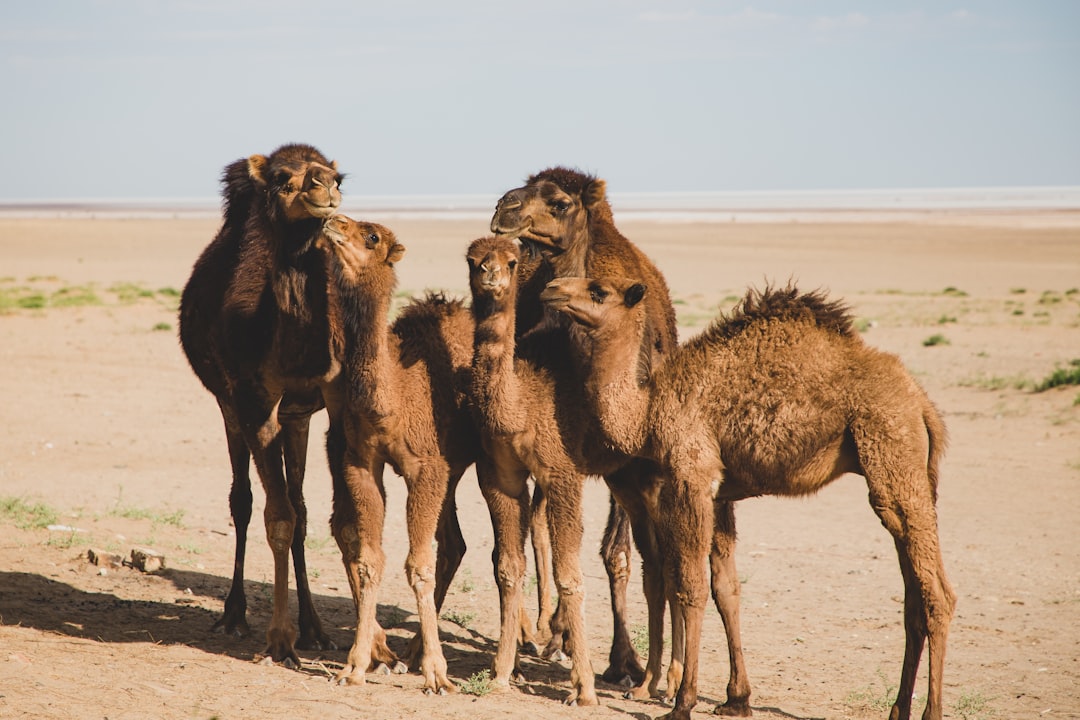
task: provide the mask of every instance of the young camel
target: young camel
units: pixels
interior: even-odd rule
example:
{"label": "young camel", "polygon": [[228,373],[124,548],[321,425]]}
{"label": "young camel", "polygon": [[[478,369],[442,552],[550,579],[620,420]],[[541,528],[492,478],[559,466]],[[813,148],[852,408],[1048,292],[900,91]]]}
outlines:
{"label": "young camel", "polygon": [[[472,370],[472,398],[481,431],[485,460],[491,465],[478,474],[491,513],[496,539],[496,581],[500,590],[501,632],[494,664],[495,683],[508,686],[516,657],[515,623],[520,611],[524,568],[524,543],[529,520],[527,481],[530,472],[545,499],[542,509],[551,532],[553,574],[568,635],[566,646],[572,660],[570,704],[594,705],[597,701],[583,614],[583,583],[579,557],[583,533],[582,494],[585,475],[611,475],[628,460],[623,454],[612,452],[596,433],[598,426],[588,412],[582,414],[580,358],[537,357],[545,353],[562,353],[567,346],[565,329],[553,326],[535,330],[523,341],[530,345],[529,351],[514,353],[518,279],[518,250],[510,239],[491,237],[472,242],[467,253],[476,326]],[[637,486],[635,514],[645,515],[646,487]],[[648,555],[648,566],[658,566],[658,558]]]}
{"label": "young camel", "polygon": [[224,223],[213,242],[202,252],[182,293],[179,316],[180,340],[186,356],[199,379],[217,399],[224,421],[233,476],[229,502],[236,533],[234,573],[223,616],[213,629],[242,636],[248,633],[244,576],[247,532],[253,505],[248,465],[252,456],[267,495],[266,533],[275,557],[274,607],[266,652],[275,659],[299,663],[294,648],[295,631],[287,614],[288,555],[291,547],[297,584],[300,632],[296,648],[333,648],[312,604],[305,563],[306,510],[302,492],[310,416],[324,406],[323,390],[334,384],[337,370],[332,310],[327,298],[325,255],[312,246],[323,218],[335,212],[341,198],[337,165],[308,145],[285,145],[268,156],[256,155],[232,163],[224,170]]}
{"label": "young camel", "polygon": [[[525,185],[506,192],[499,201],[491,222],[491,231],[500,236],[519,239],[526,251],[526,262],[519,263],[516,336],[521,339],[538,326],[560,325],[572,331],[558,335],[563,349],[533,354],[534,363],[556,366],[576,361],[579,374],[588,373],[587,360],[571,360],[588,356],[587,340],[556,314],[545,311],[538,297],[548,280],[558,277],[596,277],[612,275],[643,278],[655,291],[648,297],[646,326],[649,350],[641,357],[644,372],[677,345],[675,314],[662,274],[645,255],[616,228],[606,194],[605,180],[567,168],[553,167],[529,177]],[[600,552],[608,574],[613,618],[613,635],[608,667],[602,678],[611,683],[642,683],[636,694],[654,691],[659,665],[643,672],[629,638],[625,614],[626,590],[630,572],[629,522],[639,548],[655,544],[634,492],[630,504],[612,499]],[[551,559],[541,487],[536,493],[532,532],[536,559],[541,611],[537,627],[544,633],[551,617],[545,569]],[[648,464],[633,461],[606,477],[610,488],[637,487],[655,482]],[[552,638],[545,655],[553,654],[561,645],[563,632],[561,612],[551,621]],[[662,623],[663,604],[659,604],[650,615],[650,627]],[[531,350],[520,347],[517,354]],[[550,343],[552,334],[543,334]],[[659,663],[659,652],[652,655]]]}
{"label": "young camel", "polygon": [[923,720],[942,718],[942,678],[947,632],[957,597],[946,579],[937,532],[936,499],[939,461],[946,441],[944,425],[932,402],[895,357],[866,346],[853,329],[846,307],[817,293],[800,294],[793,288],[749,292],[738,309],[683,345],[643,383],[631,361],[643,334],[645,285],[629,280],[556,279],[541,296],[549,306],[574,320],[594,341],[596,367],[604,371],[589,378],[586,392],[600,418],[609,441],[622,452],[652,458],[661,464],[666,479],[660,494],[659,535],[672,560],[666,568],[670,599],[682,606],[686,636],[685,672],[670,718],[689,718],[697,699],[697,667],[703,608],[706,602],[705,559],[711,548],[712,594],[725,624],[732,663],[727,702],[717,713],[750,716],[749,687],[742,658],[738,619],[738,584],[734,566],[735,529],[732,503],[759,495],[807,495],[849,471],[865,476],[873,509],[894,539],[905,587],[904,619],[906,646],[898,694],[889,718],[909,719],[917,668],[925,640],[929,643],[929,687]]}
{"label": "young camel", "polygon": [[[438,611],[464,550],[453,499],[459,478],[475,460],[480,445],[467,401],[467,380],[472,354],[473,320],[463,304],[434,294],[405,308],[392,327],[386,325],[396,277],[392,266],[405,252],[388,229],[337,216],[326,223],[324,232],[335,254],[334,275],[345,321],[347,391],[342,434],[328,437],[328,445],[342,444],[342,468],[333,474],[340,487],[335,487],[332,530],[343,556],[357,610],[355,641],[337,681],[342,684],[362,684],[379,627],[375,618],[376,596],[385,565],[382,537],[385,516],[384,465],[388,462],[407,484],[406,521],[410,546],[404,569],[416,598],[420,622],[419,647],[415,661],[424,677],[424,692],[442,694],[455,691],[438,638]],[[364,265],[363,248],[388,247],[385,263],[376,268]],[[439,565],[432,549],[438,527]]]}

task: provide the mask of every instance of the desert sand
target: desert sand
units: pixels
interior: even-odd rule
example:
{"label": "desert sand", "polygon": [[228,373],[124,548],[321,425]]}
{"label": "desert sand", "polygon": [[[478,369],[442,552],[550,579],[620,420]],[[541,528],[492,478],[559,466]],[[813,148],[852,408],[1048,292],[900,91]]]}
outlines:
{"label": "desert sand", "polygon": [[[306,492],[311,519],[308,557],[316,603],[341,650],[305,654],[300,671],[260,663],[270,608],[271,561],[261,526],[261,493],[258,489],[247,564],[250,637],[212,635],[231,576],[233,537],[228,508],[229,473],[222,424],[216,405],[186,364],[176,340],[176,294],[220,221],[212,217],[0,217],[0,508],[0,717],[203,718],[299,717],[336,718],[649,718],[666,711],[658,703],[623,700],[621,688],[598,683],[600,709],[565,708],[568,672],[561,663],[524,658],[526,682],[505,693],[425,697],[419,675],[373,676],[365,687],[338,687],[329,682],[351,639],[353,608],[337,548],[329,533],[330,489],[319,416],[313,424]],[[939,524],[947,571],[960,597],[944,668],[947,718],[1080,718],[1080,389],[1073,385],[1035,393],[1030,387],[1080,357],[1080,212],[739,213],[723,219],[620,217],[615,221],[663,270],[676,300],[682,336],[690,336],[754,285],[795,281],[803,288],[826,288],[849,303],[869,344],[899,355],[942,411],[952,439],[941,473]],[[903,651],[902,584],[892,542],[868,506],[862,478],[847,475],[811,499],[750,499],[737,506],[744,645],[758,718],[885,718],[898,680]],[[458,503],[469,551],[446,602],[441,629],[452,679],[463,684],[490,664],[497,637],[497,595],[491,575],[491,524],[472,475],[460,484]],[[365,218],[391,226],[409,250],[398,269],[402,299],[431,288],[466,295],[464,252],[469,240],[486,233],[487,217],[452,219],[370,214]],[[387,576],[381,590],[379,616],[400,653],[417,627],[413,598],[401,571],[405,555],[401,481],[388,477]],[[591,653],[598,672],[605,667],[611,626],[605,575],[596,553],[607,507],[606,490],[597,480],[587,486],[587,534],[583,554]],[[719,615],[711,607],[706,616],[698,714],[724,700],[728,664]],[[158,573],[94,566],[85,557],[91,547],[122,554],[146,546],[165,554],[166,568]],[[632,631],[643,636],[645,609],[636,574],[630,589]],[[53,514],[40,524],[19,510],[34,507]],[[925,694],[925,658],[916,693]]]}

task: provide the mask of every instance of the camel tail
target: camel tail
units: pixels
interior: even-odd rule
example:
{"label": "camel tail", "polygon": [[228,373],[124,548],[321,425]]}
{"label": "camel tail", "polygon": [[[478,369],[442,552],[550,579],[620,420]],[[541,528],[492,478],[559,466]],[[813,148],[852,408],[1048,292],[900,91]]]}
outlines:
{"label": "camel tail", "polygon": [[924,422],[927,430],[929,441],[929,448],[927,470],[929,482],[931,487],[934,501],[936,504],[939,475],[939,464],[946,448],[948,440],[946,427],[937,409],[928,399],[923,412]]}

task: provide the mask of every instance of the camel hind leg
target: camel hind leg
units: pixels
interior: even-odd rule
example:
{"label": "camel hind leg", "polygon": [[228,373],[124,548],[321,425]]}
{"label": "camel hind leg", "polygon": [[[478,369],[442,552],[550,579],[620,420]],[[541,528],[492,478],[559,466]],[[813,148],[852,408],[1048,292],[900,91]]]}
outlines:
{"label": "camel hind leg", "polygon": [[[860,443],[860,460],[868,484],[871,504],[883,524],[893,537],[905,586],[904,614],[905,636],[905,653],[897,698],[890,714],[890,720],[906,720],[910,717],[912,696],[924,642],[928,645],[928,693],[922,720],[939,720],[942,716],[942,680],[948,628],[955,608],[956,596],[946,577],[939,542],[935,502],[936,456],[933,450],[935,442],[941,443],[930,427],[929,447],[924,443],[908,446],[896,437]],[[899,437],[920,437],[919,432]],[[865,446],[874,448],[874,452],[864,452]]]}

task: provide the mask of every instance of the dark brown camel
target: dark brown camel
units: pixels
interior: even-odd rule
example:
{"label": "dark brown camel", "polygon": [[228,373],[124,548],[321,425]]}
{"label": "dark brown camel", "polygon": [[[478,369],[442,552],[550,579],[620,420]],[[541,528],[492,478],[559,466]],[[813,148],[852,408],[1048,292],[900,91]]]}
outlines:
{"label": "dark brown camel", "polygon": [[644,383],[633,359],[644,337],[646,286],[636,280],[567,278],[551,282],[541,299],[579,325],[593,341],[596,374],[590,377],[585,392],[602,423],[607,440],[619,451],[656,460],[664,473],[658,522],[661,542],[670,560],[666,567],[669,599],[680,606],[686,627],[685,671],[670,718],[688,719],[697,699],[697,668],[702,618],[708,592],[704,569],[706,556],[711,555],[712,594],[727,630],[731,670],[726,703],[717,709],[718,714],[750,716],[749,691],[739,636],[738,582],[734,565],[734,501],[764,495],[807,496],[846,472],[865,476],[871,505],[895,541],[905,588],[904,619],[906,646],[898,694],[890,714],[891,720],[909,719],[917,669],[925,641],[929,642],[929,687],[923,720],[942,718],[942,679],[947,633],[957,598],[946,578],[938,539],[936,505],[939,461],[947,440],[944,425],[931,401],[896,357],[866,346],[854,330],[846,307],[818,293],[800,294],[793,288],[750,292],[735,311],[677,349]]}
{"label": "dark brown camel", "polygon": [[[472,353],[473,320],[463,304],[433,294],[406,307],[391,328],[387,326],[389,308],[396,281],[393,265],[405,252],[388,229],[337,216],[326,222],[324,232],[335,255],[335,276],[346,332],[345,372],[347,387],[342,436],[331,436],[330,444],[344,443],[342,471],[333,473],[337,483],[331,526],[343,556],[358,613],[355,642],[337,681],[342,684],[363,684],[378,626],[375,619],[376,597],[385,566],[382,537],[385,514],[383,467],[388,462],[407,484],[406,525],[410,542],[405,571],[416,598],[420,623],[419,643],[414,660],[425,679],[424,691],[441,694],[454,691],[438,636],[438,611],[464,550],[453,498],[460,477],[476,460],[479,443],[467,400],[468,376]],[[363,250],[380,244],[391,248],[385,262],[376,268],[364,261]],[[438,566],[432,546],[438,532],[439,546]]]}
{"label": "dark brown camel", "polygon": [[[526,251],[526,261],[520,264],[517,336],[523,339],[540,324],[568,325],[556,315],[545,314],[538,298],[546,282],[559,277],[594,277],[614,275],[646,278],[655,291],[649,298],[647,328],[650,350],[642,355],[643,371],[677,345],[675,315],[663,276],[647,257],[616,229],[603,180],[568,168],[555,167],[530,176],[524,186],[507,192],[499,201],[491,223],[491,231],[501,236],[519,238]],[[646,677],[630,642],[625,615],[626,588],[630,571],[630,521],[622,505],[612,500],[600,552],[609,578],[613,618],[613,637],[608,669],[603,674],[604,681],[655,684],[656,671]],[[561,342],[562,351],[537,353],[533,358],[542,364],[561,363],[588,356],[587,338],[571,330],[567,333],[545,336],[545,342]],[[634,462],[606,478],[610,487],[635,487],[652,482],[648,464]],[[541,552],[547,545],[541,501],[533,528],[534,545],[537,549],[538,576],[543,581]],[[558,648],[563,636],[560,618],[556,616],[547,655]],[[633,531],[639,545],[650,543],[642,520]],[[526,340],[518,347],[518,354],[531,353],[535,344]],[[541,582],[541,628],[547,591]],[[540,263],[530,261],[534,254],[540,255]],[[588,371],[579,361],[579,374]]]}
{"label": "dark brown camel", "polygon": [[[196,375],[217,400],[224,420],[233,477],[229,501],[236,533],[234,574],[224,613],[214,628],[232,634],[247,635],[246,600],[243,584],[247,531],[253,506],[248,463],[253,458],[267,497],[264,517],[268,541],[275,557],[274,604],[266,651],[275,661],[299,662],[294,648],[332,648],[312,603],[304,555],[307,513],[302,494],[310,416],[325,405],[330,408],[332,425],[341,394],[339,374],[344,343],[330,290],[326,252],[315,245],[324,218],[334,213],[340,202],[340,176],[335,164],[308,145],[284,145],[269,156],[255,155],[232,163],[224,170],[224,226],[198,259],[182,295],[179,317],[181,345]],[[288,561],[291,547],[299,602],[299,639],[287,611]],[[388,663],[395,659],[382,641],[377,659]]]}

